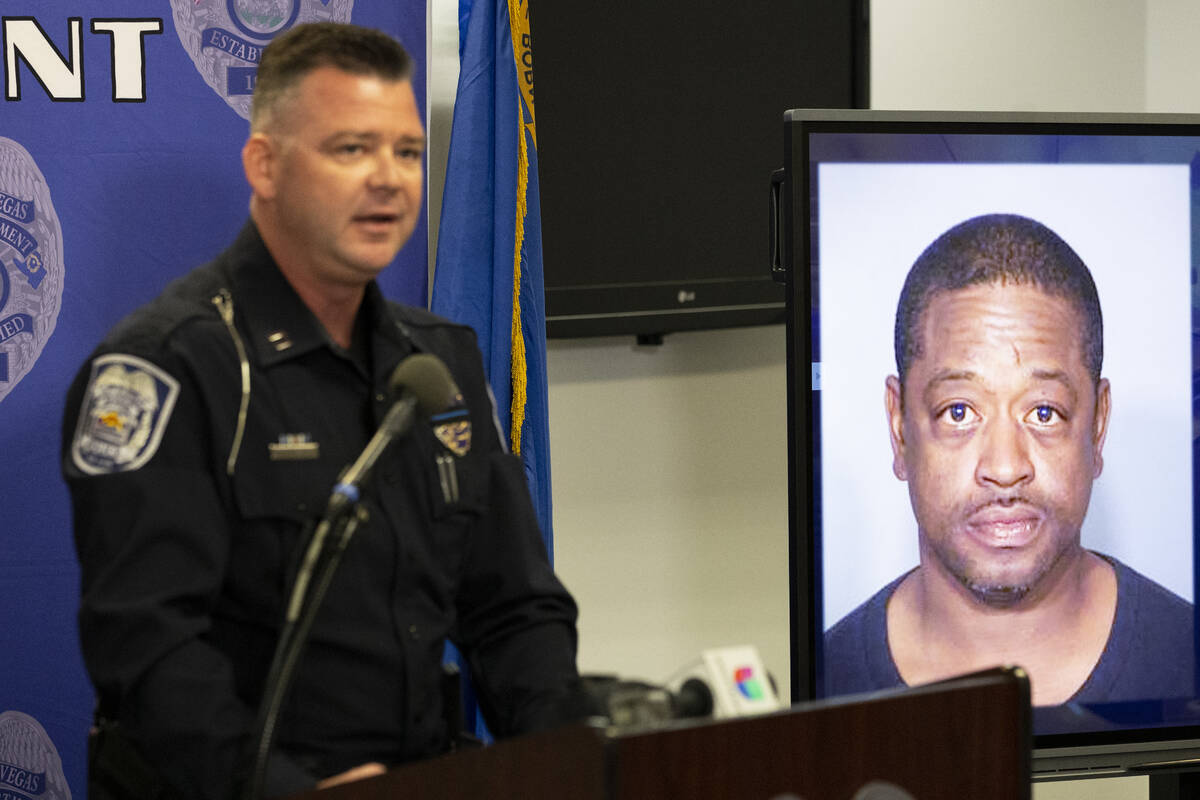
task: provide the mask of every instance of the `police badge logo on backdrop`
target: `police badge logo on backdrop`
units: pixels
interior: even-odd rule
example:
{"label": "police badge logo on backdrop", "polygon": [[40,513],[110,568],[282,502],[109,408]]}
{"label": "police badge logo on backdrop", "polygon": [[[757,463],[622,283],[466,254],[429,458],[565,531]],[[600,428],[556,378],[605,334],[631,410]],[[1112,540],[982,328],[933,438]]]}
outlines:
{"label": "police badge logo on backdrop", "polygon": [[71,800],[71,793],[64,774],[61,758],[46,731],[34,718],[21,712],[9,710],[0,714],[0,797],[13,800]]}
{"label": "police badge logo on backdrop", "polygon": [[0,136],[0,402],[27,375],[41,354],[57,323],[63,290],[64,277],[62,229],[52,203],[46,179],[28,151],[16,141]]}
{"label": "police badge logo on backdrop", "polygon": [[175,28],[183,46],[206,83],[242,117],[248,119],[257,66],[263,49],[275,37],[299,23],[327,21],[350,22],[354,0],[171,0]]}

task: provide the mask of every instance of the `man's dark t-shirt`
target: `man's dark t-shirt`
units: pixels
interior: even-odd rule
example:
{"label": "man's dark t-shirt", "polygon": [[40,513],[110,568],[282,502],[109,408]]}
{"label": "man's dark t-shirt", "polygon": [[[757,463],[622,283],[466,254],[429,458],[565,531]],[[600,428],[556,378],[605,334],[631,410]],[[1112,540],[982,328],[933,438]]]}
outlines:
{"label": "man's dark t-shirt", "polygon": [[[1193,605],[1113,558],[1101,556],[1113,565],[1117,578],[1117,610],[1107,644],[1091,674],[1069,702],[1088,704],[1195,696],[1195,661],[1193,639]],[[887,602],[906,575],[893,581],[837,623],[824,635],[824,697],[860,693],[905,685],[892,658],[887,640]]]}

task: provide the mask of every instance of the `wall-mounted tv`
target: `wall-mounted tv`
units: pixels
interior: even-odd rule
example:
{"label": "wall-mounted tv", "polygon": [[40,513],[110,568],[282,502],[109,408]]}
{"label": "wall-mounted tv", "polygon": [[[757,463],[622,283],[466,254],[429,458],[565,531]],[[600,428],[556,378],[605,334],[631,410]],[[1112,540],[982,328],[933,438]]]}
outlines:
{"label": "wall-mounted tv", "polygon": [[1200,757],[1200,704],[1197,700],[1197,443],[1200,430],[1200,116],[1033,114],[794,110],[785,113],[785,167],[775,186],[778,263],[788,276],[789,464],[791,485],[792,693],[798,699],[839,696],[919,684],[994,663],[1022,665],[1030,675],[1034,707],[1034,771],[1041,778],[1156,770],[1163,762]]}
{"label": "wall-mounted tv", "polygon": [[779,109],[799,106],[860,107],[867,105],[867,1],[767,0],[731,4],[722,0],[661,0],[639,3],[597,3],[578,0],[529,0],[535,79],[542,235],[548,335],[558,337],[648,334],[784,322],[784,288],[772,280],[762,228],[767,211],[761,188],[779,161]]}

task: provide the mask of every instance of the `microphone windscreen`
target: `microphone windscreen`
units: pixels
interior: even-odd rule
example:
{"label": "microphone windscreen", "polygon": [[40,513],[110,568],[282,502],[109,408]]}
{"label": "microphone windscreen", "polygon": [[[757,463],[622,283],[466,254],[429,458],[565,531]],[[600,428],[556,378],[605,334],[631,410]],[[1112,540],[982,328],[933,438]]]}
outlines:
{"label": "microphone windscreen", "polygon": [[682,718],[711,716],[714,710],[714,698],[711,690],[706,682],[696,677],[691,677],[684,682],[675,697],[675,706],[676,716]]}
{"label": "microphone windscreen", "polygon": [[434,355],[419,352],[403,360],[394,370],[389,381],[389,389],[393,397],[397,397],[406,392],[415,397],[419,414],[427,417],[441,412],[452,406],[459,392],[445,364]]}

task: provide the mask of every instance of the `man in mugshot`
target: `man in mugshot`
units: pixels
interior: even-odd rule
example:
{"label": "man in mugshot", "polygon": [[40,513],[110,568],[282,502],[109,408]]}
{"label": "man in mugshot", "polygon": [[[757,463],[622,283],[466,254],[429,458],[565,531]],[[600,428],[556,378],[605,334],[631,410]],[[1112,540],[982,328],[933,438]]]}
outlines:
{"label": "man in mugshot", "polygon": [[1099,476],[1112,399],[1108,380],[1101,377],[1103,350],[1101,312],[1095,285],[1085,264],[1058,235],[1033,219],[999,214],[971,218],[941,235],[915,261],[903,287],[894,324],[897,375],[887,377],[885,397],[895,476],[907,483],[918,530],[919,566],[893,581],[825,633],[825,694],[834,695],[924,683],[1000,664],[1018,664],[1029,672],[1034,706],[1193,696],[1192,605],[1111,557],[1083,548],[1080,537],[1093,482]]}

